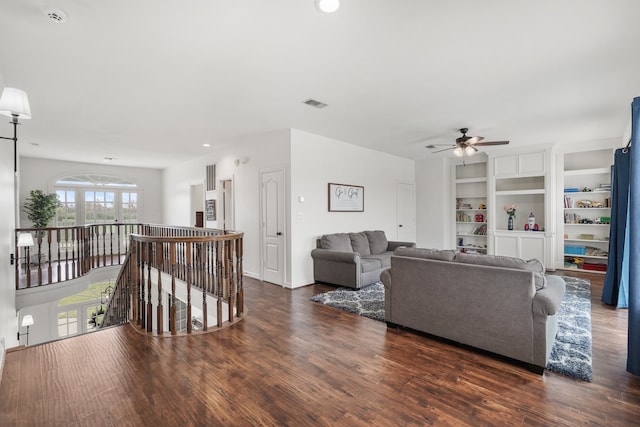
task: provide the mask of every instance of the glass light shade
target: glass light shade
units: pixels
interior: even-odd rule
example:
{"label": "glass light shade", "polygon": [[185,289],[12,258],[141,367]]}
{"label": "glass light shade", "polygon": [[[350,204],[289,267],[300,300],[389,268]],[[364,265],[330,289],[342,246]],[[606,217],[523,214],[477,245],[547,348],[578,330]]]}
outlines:
{"label": "glass light shade", "polygon": [[457,157],[462,157],[464,153],[464,150],[460,147],[456,147],[453,151],[454,155],[459,156]]}
{"label": "glass light shade", "polygon": [[0,98],[0,114],[11,117],[16,117],[20,119],[31,119],[31,113],[27,95],[24,91],[15,88],[5,87]]}
{"label": "glass light shade", "polygon": [[338,0],[316,0],[315,3],[317,9],[322,12],[327,13],[332,13],[338,10],[340,6],[340,1]]}
{"label": "glass light shade", "polygon": [[22,320],[22,327],[26,327],[31,326],[34,324],[34,320],[32,315],[25,315]]}
{"label": "glass light shade", "polygon": [[20,247],[32,246],[34,245],[34,241],[32,236],[31,233],[20,233],[18,237],[18,241],[17,245]]}
{"label": "glass light shade", "polygon": [[464,151],[467,156],[470,156],[474,154],[476,150],[471,146],[467,146]]}

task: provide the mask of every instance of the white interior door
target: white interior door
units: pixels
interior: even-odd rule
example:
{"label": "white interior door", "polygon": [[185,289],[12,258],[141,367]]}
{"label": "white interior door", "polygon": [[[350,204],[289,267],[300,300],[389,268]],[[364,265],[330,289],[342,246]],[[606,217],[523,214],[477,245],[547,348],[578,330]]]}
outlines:
{"label": "white interior door", "polygon": [[234,217],[233,183],[232,179],[220,181],[221,195],[221,199],[222,203],[220,211],[222,218],[221,217],[222,227],[225,230],[235,230]]}
{"label": "white interior door", "polygon": [[261,172],[261,192],[262,234],[262,280],[282,286],[284,283],[284,269],[285,265],[284,258],[284,231],[285,225],[284,172],[280,170]]}
{"label": "white interior door", "polygon": [[416,238],[415,222],[415,204],[414,185],[406,183],[397,183],[397,240],[415,242]]}

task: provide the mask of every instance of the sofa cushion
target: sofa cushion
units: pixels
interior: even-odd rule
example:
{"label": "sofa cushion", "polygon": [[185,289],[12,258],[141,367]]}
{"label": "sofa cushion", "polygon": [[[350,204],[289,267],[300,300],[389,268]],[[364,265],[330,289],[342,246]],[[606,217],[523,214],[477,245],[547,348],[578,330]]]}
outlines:
{"label": "sofa cushion", "polygon": [[349,235],[345,233],[337,233],[333,234],[329,234],[321,236],[321,248],[324,249],[353,252]]}
{"label": "sofa cushion", "polygon": [[454,250],[442,250],[436,249],[414,248],[401,247],[395,250],[394,255],[428,259],[436,260],[449,261],[453,261],[456,255]]}
{"label": "sofa cushion", "polygon": [[387,251],[388,245],[388,241],[384,232],[384,231],[377,230],[375,231],[366,231],[364,232],[366,236],[369,241],[370,249],[370,254],[379,254],[383,252]]}
{"label": "sofa cushion", "polygon": [[539,290],[545,287],[546,282],[546,278],[544,275],[544,266],[538,259],[525,260],[527,261],[518,258],[503,256],[472,254],[458,253],[455,257],[455,261],[470,264],[491,266],[524,270],[530,271],[534,272],[535,288]]}
{"label": "sofa cushion", "polygon": [[366,259],[378,259],[381,265],[381,268],[389,268],[391,265],[391,258],[392,252],[383,252],[385,253],[377,254],[372,254],[367,256]]}
{"label": "sofa cushion", "polygon": [[369,241],[368,241],[367,237],[364,232],[359,233],[349,233],[350,240],[353,251],[358,253],[362,256],[366,256],[371,254]]}
{"label": "sofa cushion", "polygon": [[379,259],[373,258],[361,258],[361,272],[364,273],[370,272],[381,268],[381,262]]}

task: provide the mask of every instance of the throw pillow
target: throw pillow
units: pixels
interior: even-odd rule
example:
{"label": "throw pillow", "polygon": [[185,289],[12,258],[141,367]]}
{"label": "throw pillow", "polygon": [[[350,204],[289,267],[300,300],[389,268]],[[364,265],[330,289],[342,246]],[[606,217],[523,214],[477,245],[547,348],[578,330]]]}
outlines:
{"label": "throw pillow", "polygon": [[349,235],[345,233],[337,233],[333,234],[323,235],[321,238],[321,248],[324,249],[353,252]]}
{"label": "throw pillow", "polygon": [[365,234],[362,232],[360,233],[349,233],[350,240],[353,251],[354,252],[358,253],[362,256],[367,256],[371,254],[369,242]]}
{"label": "throw pillow", "polygon": [[379,254],[387,251],[388,245],[388,241],[384,232],[384,231],[377,230],[375,231],[366,231],[364,232],[369,242],[371,254]]}

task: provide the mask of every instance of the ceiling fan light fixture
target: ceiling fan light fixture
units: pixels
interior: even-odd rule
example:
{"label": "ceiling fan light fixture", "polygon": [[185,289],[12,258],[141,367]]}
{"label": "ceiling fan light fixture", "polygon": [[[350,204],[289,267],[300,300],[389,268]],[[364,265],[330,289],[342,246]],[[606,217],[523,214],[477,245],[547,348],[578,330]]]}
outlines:
{"label": "ceiling fan light fixture", "polygon": [[318,11],[325,13],[332,13],[338,10],[340,6],[340,1],[338,0],[315,0],[315,7],[316,7]]}
{"label": "ceiling fan light fixture", "polygon": [[470,145],[468,145],[464,150],[465,154],[468,156],[470,156],[474,154],[476,150]]}
{"label": "ceiling fan light fixture", "polygon": [[453,151],[454,155],[456,155],[458,157],[462,157],[464,154],[464,150],[460,147],[456,147]]}

